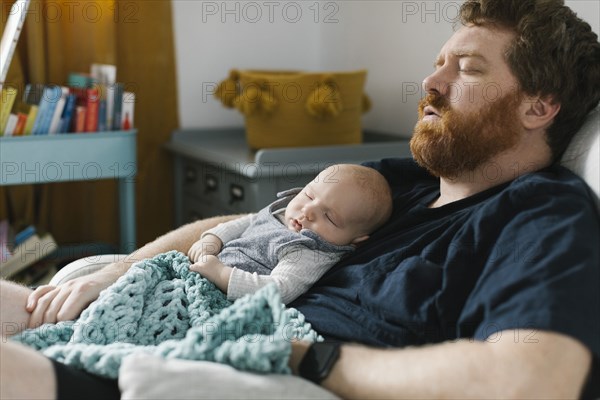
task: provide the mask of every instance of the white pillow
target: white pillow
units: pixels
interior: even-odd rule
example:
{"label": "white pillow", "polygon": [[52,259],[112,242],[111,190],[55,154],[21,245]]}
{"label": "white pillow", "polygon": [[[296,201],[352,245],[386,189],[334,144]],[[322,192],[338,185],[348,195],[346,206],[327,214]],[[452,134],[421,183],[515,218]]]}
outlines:
{"label": "white pillow", "polygon": [[323,399],[328,400],[339,399],[334,394],[306,380],[291,375],[262,375],[239,371],[227,365],[202,361],[194,361],[175,359],[166,360],[160,357],[142,354],[133,354],[124,359],[119,372],[119,385],[121,392],[121,399],[232,399],[241,400],[250,399],[254,400],[263,399]]}
{"label": "white pillow", "polygon": [[103,268],[110,263],[116,262],[126,257],[126,254],[105,254],[103,255],[98,255],[81,258],[70,263],[61,269],[54,275],[49,284],[56,286],[78,277],[93,273]]}
{"label": "white pillow", "polygon": [[561,164],[577,174],[585,180],[595,194],[598,208],[600,211],[600,105],[598,105],[588,116],[583,126],[576,134],[571,141],[561,160]]}

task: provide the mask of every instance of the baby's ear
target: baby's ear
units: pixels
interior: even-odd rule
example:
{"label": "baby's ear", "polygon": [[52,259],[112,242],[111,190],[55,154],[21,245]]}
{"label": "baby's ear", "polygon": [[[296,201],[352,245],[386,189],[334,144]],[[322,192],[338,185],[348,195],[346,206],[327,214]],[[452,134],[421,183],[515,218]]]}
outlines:
{"label": "baby's ear", "polygon": [[369,235],[364,235],[354,239],[351,243],[352,245],[356,245],[368,239],[369,237]]}

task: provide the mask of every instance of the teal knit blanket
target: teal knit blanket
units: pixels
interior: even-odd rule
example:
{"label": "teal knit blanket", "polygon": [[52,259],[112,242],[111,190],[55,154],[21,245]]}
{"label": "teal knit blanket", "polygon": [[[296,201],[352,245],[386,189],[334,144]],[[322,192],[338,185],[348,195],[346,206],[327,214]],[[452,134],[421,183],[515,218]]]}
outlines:
{"label": "teal knit blanket", "polygon": [[133,353],[142,352],[169,358],[213,361],[228,364],[239,369],[257,372],[289,373],[288,361],[291,350],[290,341],[294,338],[312,341],[323,340],[296,309],[285,308],[275,285],[270,285],[231,303],[221,291],[200,275],[189,270],[190,260],[182,253],[171,251],[135,264],[111,286],[100,293],[98,299],[85,309],[77,320],[44,325],[38,328],[24,331],[12,339],[37,349],[50,358],[101,376],[116,378],[123,358]]}

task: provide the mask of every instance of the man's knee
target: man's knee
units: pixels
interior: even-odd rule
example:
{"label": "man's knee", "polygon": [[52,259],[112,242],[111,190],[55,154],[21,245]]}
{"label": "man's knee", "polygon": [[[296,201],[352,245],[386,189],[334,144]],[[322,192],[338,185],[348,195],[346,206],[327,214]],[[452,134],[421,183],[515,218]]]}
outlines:
{"label": "man's knee", "polygon": [[2,341],[5,342],[8,337],[15,335],[19,333],[27,328],[27,324],[24,322],[17,322],[3,321],[1,324],[1,329]]}
{"label": "man's knee", "polygon": [[49,359],[32,349],[16,343],[7,342],[5,343],[0,343],[0,351],[2,355],[0,358],[0,381],[3,383],[0,386],[0,398],[5,399],[11,398],[50,399],[56,398],[56,378],[52,364]]}
{"label": "man's knee", "polygon": [[32,291],[28,288],[9,281],[0,280],[0,325],[2,338],[8,337],[20,332],[26,328],[29,320],[30,314],[26,309],[26,304],[28,297]]}

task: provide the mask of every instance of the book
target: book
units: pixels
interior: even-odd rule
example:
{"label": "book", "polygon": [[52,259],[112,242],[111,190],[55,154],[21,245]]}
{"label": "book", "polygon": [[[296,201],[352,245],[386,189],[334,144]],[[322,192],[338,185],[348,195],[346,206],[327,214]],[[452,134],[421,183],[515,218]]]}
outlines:
{"label": "book", "polygon": [[122,115],[121,125],[120,129],[127,130],[132,129],[134,125],[134,117],[135,95],[133,92],[123,92],[123,102],[121,111]]}
{"label": "book", "polygon": [[86,107],[84,106],[76,106],[74,120],[74,125],[73,132],[80,133],[85,132],[85,128]]}
{"label": "book", "polygon": [[93,85],[93,79],[91,75],[86,73],[81,73],[73,72],[68,74],[67,85],[68,87],[82,89],[84,90]]}
{"label": "book", "polygon": [[7,87],[2,89],[1,94],[0,122],[0,136],[4,134],[7,123],[14,103],[17,96],[17,89],[12,87]]}
{"label": "book", "polygon": [[40,128],[41,130],[38,134],[48,135],[50,131],[50,127],[54,116],[54,113],[59,103],[62,96],[62,89],[60,86],[52,85],[49,87],[48,98],[49,106],[44,117],[42,124]]}
{"label": "book", "polygon": [[37,261],[42,259],[52,254],[57,249],[57,245],[52,235],[46,234],[41,237],[35,234],[14,249],[12,257],[5,261],[0,263],[0,278],[9,278],[19,273]]}
{"label": "book", "polygon": [[23,135],[25,126],[27,119],[27,114],[23,112],[19,112],[15,115],[17,115],[17,120],[15,128],[13,134],[13,136],[19,136]]}
{"label": "book", "polygon": [[54,85],[52,86],[45,86],[43,92],[41,99],[40,99],[38,111],[36,117],[32,130],[32,135],[47,134],[56,104],[62,93],[61,88]]}
{"label": "book", "polygon": [[36,233],[36,229],[34,225],[30,225],[20,231],[16,234],[14,239],[15,241],[15,246],[18,246],[34,235]]}
{"label": "book", "polygon": [[111,64],[107,64],[93,63],[90,67],[90,73],[91,77],[96,83],[108,86],[115,84],[116,80],[116,66]]}
{"label": "book", "polygon": [[4,136],[13,136],[17,123],[18,119],[17,115],[13,113],[10,113],[4,131]]}
{"label": "book", "polygon": [[[99,112],[98,127],[99,125],[98,131],[107,130],[111,130],[113,126],[112,117],[113,117],[114,97],[114,86],[116,82],[116,65],[107,64],[93,63],[90,68],[90,74],[95,82],[102,88],[101,93],[101,100]],[[105,100],[105,105],[102,105],[102,100]],[[101,108],[105,106],[105,113]],[[104,113],[104,118],[99,114]],[[105,127],[105,130],[100,128]]]}
{"label": "book", "polygon": [[72,129],[70,129],[73,116],[75,112],[76,102],[76,96],[70,92],[67,97],[60,124],[59,133],[67,133]]}
{"label": "book", "polygon": [[107,102],[106,98],[101,97],[99,101],[98,114],[98,122],[97,131],[104,131],[108,130],[107,127]]}
{"label": "book", "polygon": [[86,104],[85,127],[85,132],[96,132],[98,127],[98,111],[99,107],[100,93],[98,88],[94,87],[95,88],[89,88],[86,93],[87,99]]}
{"label": "book", "polygon": [[38,111],[38,107],[39,106],[31,104],[30,108],[24,130],[24,135],[30,135],[32,131],[35,120]]}
{"label": "book", "polygon": [[[9,109],[18,116],[15,130],[13,126],[14,122],[12,117],[10,127],[13,135],[41,135],[74,132],[91,132],[130,129],[134,127],[135,94],[131,92],[125,92],[123,83],[116,82],[116,66],[108,64],[100,64],[96,63],[91,65],[91,73],[69,73],[67,86],[35,84],[26,84],[19,107],[15,106]],[[7,116],[3,116],[7,123],[11,112]],[[3,102],[2,107],[7,108],[7,102]]]}
{"label": "book", "polygon": [[48,130],[48,134],[55,134],[59,133],[59,129],[64,107],[66,102],[67,95],[69,94],[69,88],[62,86],[60,89],[61,93],[52,116],[50,125]]}
{"label": "book", "polygon": [[26,103],[20,100],[13,108],[18,119],[17,124],[13,133],[14,136],[18,136],[23,135],[25,130],[25,126],[31,110],[31,105]]}
{"label": "book", "polygon": [[115,85],[114,83],[106,87],[106,124],[107,130],[112,130],[113,128],[114,105],[115,93]]}
{"label": "book", "polygon": [[123,97],[124,89],[124,85],[121,83],[115,83],[114,88],[114,98],[113,115],[112,122],[113,120],[112,130],[121,130],[122,116]]}

